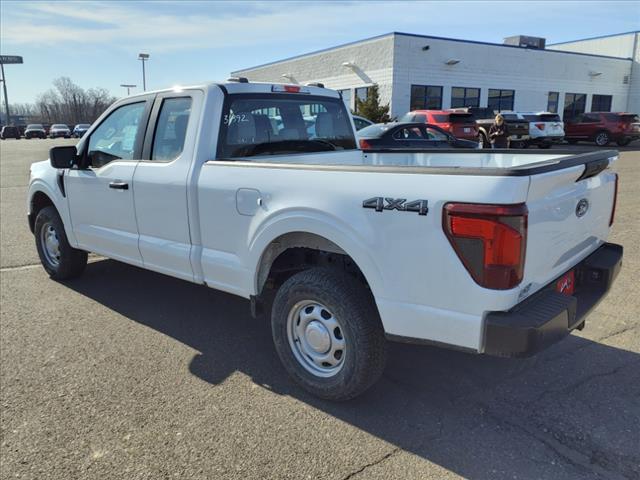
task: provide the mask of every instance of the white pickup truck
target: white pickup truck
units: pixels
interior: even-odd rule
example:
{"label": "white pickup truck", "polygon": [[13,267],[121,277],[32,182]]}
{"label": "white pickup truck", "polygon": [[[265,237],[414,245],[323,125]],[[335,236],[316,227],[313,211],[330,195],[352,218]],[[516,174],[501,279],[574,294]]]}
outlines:
{"label": "white pickup truck", "polygon": [[[269,310],[275,347],[288,373],[305,389],[325,399],[344,400],[360,394],[378,379],[385,365],[386,339],[428,343],[499,356],[527,356],[584,327],[585,316],[610,289],[621,265],[622,247],[605,242],[614,219],[618,177],[610,168],[618,153],[604,150],[592,153],[434,150],[383,150],[364,152],[357,148],[352,120],[338,93],[321,87],[254,83],[239,80],[154,92],[120,99],[94,123],[77,145],[51,148],[49,161],[32,164],[28,196],[28,218],[44,268],[53,279],[65,280],[82,274],[90,252],[250,299],[254,316]],[[312,132],[304,120],[314,116]]]}

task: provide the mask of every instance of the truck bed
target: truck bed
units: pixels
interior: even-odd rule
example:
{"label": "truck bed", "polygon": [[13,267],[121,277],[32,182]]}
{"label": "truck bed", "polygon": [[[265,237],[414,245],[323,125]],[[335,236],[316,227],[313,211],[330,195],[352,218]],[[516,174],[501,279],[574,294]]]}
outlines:
{"label": "truck bed", "polygon": [[[580,165],[586,165],[588,171],[594,175],[608,166],[610,162],[617,158],[618,153],[614,150],[601,150],[576,154],[575,152],[558,150],[547,153],[532,152],[524,150],[509,150],[499,151],[447,149],[403,150],[380,149],[366,151],[334,152],[300,155],[280,155],[258,156],[245,159],[229,159],[228,163],[258,166],[263,164],[273,168],[288,168],[322,170],[364,171],[386,173],[440,174],[451,175],[514,176],[528,176],[563,169]],[[214,162],[226,162],[225,158]]]}

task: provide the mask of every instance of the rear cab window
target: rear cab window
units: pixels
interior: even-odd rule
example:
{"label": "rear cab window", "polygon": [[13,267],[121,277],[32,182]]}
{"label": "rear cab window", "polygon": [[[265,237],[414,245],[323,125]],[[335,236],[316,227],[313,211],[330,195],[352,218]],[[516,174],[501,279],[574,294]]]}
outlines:
{"label": "rear cab window", "polygon": [[277,155],[345,150],[353,150],[357,149],[355,137],[349,116],[343,101],[339,98],[301,94],[233,94],[228,96],[223,109],[222,124],[218,145],[217,159],[224,159],[248,157],[266,155]]}
{"label": "rear cab window", "polygon": [[183,151],[187,128],[191,109],[192,101],[192,97],[181,97],[177,98],[167,98],[163,100],[154,136],[151,158],[151,160],[164,161],[170,161],[178,157]]}

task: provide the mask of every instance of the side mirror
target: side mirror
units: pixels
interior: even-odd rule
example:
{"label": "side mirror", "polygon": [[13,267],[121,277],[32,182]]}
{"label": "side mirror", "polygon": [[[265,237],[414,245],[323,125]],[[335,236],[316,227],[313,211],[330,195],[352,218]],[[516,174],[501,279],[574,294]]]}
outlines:
{"label": "side mirror", "polygon": [[71,168],[73,165],[77,163],[77,151],[75,146],[57,146],[50,149],[49,156],[52,167],[59,169]]}

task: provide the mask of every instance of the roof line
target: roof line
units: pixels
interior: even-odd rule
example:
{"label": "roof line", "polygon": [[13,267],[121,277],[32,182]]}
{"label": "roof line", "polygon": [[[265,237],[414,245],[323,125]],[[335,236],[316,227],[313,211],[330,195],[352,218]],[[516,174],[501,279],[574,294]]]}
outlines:
{"label": "roof line", "polygon": [[592,40],[606,38],[640,33],[640,30],[634,30],[636,31],[631,31],[619,33],[603,35],[591,37],[582,38],[569,41],[553,43],[548,45],[550,46],[557,45],[561,45],[571,43],[575,43],[575,42]]}
{"label": "roof line", "polygon": [[393,32],[393,34],[398,35],[408,36],[422,38],[433,39],[457,42],[492,46],[510,48],[514,48],[524,50],[556,53],[578,55],[593,57],[605,58],[619,60],[631,60],[630,58],[626,58],[613,56],[594,54],[590,54],[578,52],[573,52],[561,50],[552,50],[531,48],[521,47],[517,45],[510,45],[498,43],[479,41],[443,37],[400,32]]}
{"label": "roof line", "polygon": [[306,53],[296,55],[279,60],[269,62],[255,66],[236,70],[230,73],[233,75],[237,73],[264,67],[313,55],[344,47],[382,38],[393,35],[393,31],[388,33],[382,34],[337,45]]}
{"label": "roof line", "polygon": [[630,60],[630,58],[617,57],[613,56],[556,50],[538,49],[521,47],[516,45],[509,45],[498,43],[434,36],[393,31],[388,33],[362,39],[330,47],[269,62],[255,66],[235,70],[231,72],[231,76],[241,73],[298,59],[353,45],[362,43],[394,35],[398,35],[421,38],[456,42],[510,48],[514,48],[524,50],[548,52],[602,58],[621,60]]}

